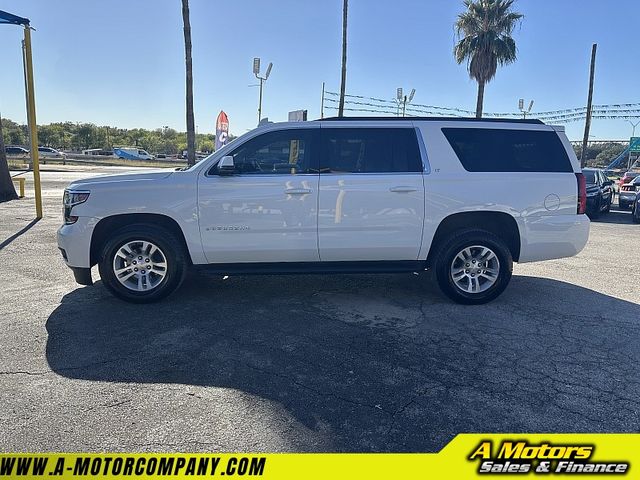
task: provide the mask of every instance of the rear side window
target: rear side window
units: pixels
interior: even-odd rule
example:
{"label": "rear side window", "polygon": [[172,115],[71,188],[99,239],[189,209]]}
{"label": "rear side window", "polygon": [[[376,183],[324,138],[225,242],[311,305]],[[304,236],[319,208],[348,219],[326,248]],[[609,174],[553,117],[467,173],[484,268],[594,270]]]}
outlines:
{"label": "rear side window", "polygon": [[321,128],[322,142],[321,173],[385,173],[408,172],[421,172],[423,168],[415,130],[411,128]]}
{"label": "rear side window", "polygon": [[443,132],[465,169],[471,172],[572,172],[573,168],[563,145],[555,132],[551,131],[518,130],[500,129],[474,128],[442,128]]}

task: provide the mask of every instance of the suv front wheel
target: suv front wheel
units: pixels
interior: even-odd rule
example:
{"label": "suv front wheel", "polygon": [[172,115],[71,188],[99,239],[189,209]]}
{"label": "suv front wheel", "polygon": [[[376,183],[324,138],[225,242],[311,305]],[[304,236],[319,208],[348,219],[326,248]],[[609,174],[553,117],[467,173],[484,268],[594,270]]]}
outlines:
{"label": "suv front wheel", "polygon": [[436,256],[435,263],[435,272],[438,284],[443,293],[457,303],[466,304],[481,304],[489,302],[497,297],[505,290],[512,276],[513,262],[510,251],[505,242],[495,235],[489,232],[481,230],[458,231],[444,241]]}
{"label": "suv front wheel", "polygon": [[182,244],[171,232],[155,226],[142,224],[129,226],[117,231],[103,246],[99,269],[100,275],[106,288],[119,298],[133,303],[148,303],[160,300],[176,290],[184,280],[188,264],[188,260]]}

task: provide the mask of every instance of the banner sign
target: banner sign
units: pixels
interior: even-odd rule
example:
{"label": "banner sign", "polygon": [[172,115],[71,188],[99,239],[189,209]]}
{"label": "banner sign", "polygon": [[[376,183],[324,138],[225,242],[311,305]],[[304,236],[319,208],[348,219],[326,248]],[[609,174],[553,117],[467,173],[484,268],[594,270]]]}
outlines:
{"label": "banner sign", "polygon": [[640,461],[640,434],[520,434],[463,434],[456,437],[438,453],[368,454],[305,454],[285,453],[281,454],[153,453],[0,453],[0,479],[26,478],[59,479],[124,479],[128,478],[147,479],[157,478],[194,479],[232,478],[239,477],[272,480],[303,479],[307,480],[410,479],[525,478],[638,478],[638,465]]}
{"label": "banner sign", "polygon": [[216,122],[215,146],[215,150],[217,150],[223,146],[227,144],[228,139],[229,121],[227,115],[224,111],[221,111],[218,116]]}

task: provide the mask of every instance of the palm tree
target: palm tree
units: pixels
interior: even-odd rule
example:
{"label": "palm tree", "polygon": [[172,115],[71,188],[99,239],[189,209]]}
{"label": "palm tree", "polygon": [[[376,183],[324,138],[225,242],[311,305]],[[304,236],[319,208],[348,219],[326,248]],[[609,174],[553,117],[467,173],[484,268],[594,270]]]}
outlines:
{"label": "palm tree", "polygon": [[2,120],[0,115],[0,202],[3,202],[19,198],[18,197],[10,175],[6,154],[3,136],[2,125]]}
{"label": "palm tree", "polygon": [[342,61],[341,82],[339,104],[338,116],[343,117],[345,97],[346,81],[346,72],[347,50],[347,27],[348,5],[348,0],[343,0],[343,18],[342,41]]}
{"label": "palm tree", "polygon": [[184,33],[185,49],[186,81],[186,112],[187,134],[187,161],[188,165],[195,165],[195,127],[193,105],[193,87],[192,64],[192,55],[191,32],[189,16],[189,4],[188,0],[182,0],[182,12]]}
{"label": "palm tree", "polygon": [[498,65],[502,66],[515,62],[517,50],[515,42],[511,35],[516,25],[523,15],[511,10],[514,0],[464,0],[466,11],[460,14],[455,25],[459,40],[454,49],[455,60],[460,64],[466,60],[469,76],[478,82],[478,91],[476,113],[477,119],[482,117],[485,84],[492,80],[496,73]]}

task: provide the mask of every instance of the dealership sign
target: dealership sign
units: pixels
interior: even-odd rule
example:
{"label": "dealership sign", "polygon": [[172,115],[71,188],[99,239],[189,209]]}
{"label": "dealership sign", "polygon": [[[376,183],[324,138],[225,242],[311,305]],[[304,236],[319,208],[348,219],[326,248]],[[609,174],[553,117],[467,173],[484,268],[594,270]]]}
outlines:
{"label": "dealership sign", "polygon": [[225,112],[221,111],[218,116],[216,122],[215,146],[215,150],[217,150],[226,144],[228,140],[229,121],[227,116]]}

